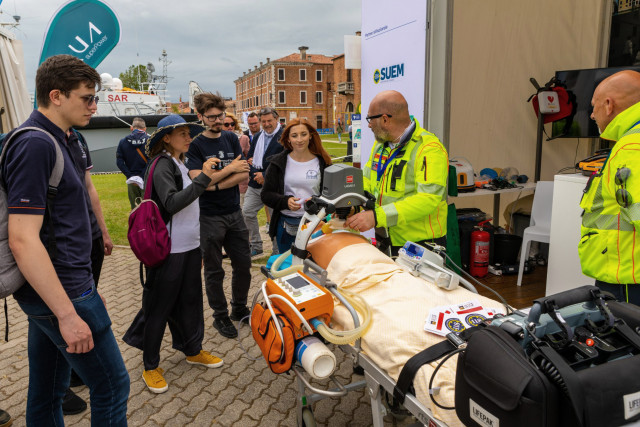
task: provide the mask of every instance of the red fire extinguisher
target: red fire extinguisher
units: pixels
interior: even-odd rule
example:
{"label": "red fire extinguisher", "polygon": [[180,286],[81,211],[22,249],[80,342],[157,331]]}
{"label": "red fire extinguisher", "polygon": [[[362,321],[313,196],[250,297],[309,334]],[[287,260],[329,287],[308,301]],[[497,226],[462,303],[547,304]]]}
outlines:
{"label": "red fire extinguisher", "polygon": [[487,275],[489,263],[490,245],[490,234],[482,228],[484,224],[491,220],[487,220],[479,223],[471,234],[470,272],[472,276],[481,278]]}

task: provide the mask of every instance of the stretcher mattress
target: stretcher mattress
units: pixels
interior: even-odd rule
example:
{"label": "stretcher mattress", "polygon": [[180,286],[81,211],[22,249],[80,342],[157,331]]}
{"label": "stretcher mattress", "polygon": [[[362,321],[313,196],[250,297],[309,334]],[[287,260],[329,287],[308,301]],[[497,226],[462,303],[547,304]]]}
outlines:
{"label": "stretcher mattress", "polygon": [[[362,350],[382,369],[396,381],[405,362],[413,355],[447,338],[424,331],[424,325],[430,310],[438,306],[451,305],[477,299],[484,307],[500,309],[501,303],[460,288],[452,291],[446,291],[429,282],[411,275],[370,244],[363,243],[345,247],[335,254],[327,269],[328,277],[340,287],[357,293],[363,297],[372,308],[373,318],[372,325],[362,340]],[[463,426],[453,410],[444,410],[433,404],[427,392],[430,378],[438,362],[421,367],[413,382],[418,400],[431,410],[436,417],[451,426]],[[457,357],[454,356],[439,370],[433,386],[441,388],[435,398],[442,406],[454,407],[454,391]],[[332,320],[333,326],[338,329],[353,329],[351,314],[341,305],[337,305]]]}

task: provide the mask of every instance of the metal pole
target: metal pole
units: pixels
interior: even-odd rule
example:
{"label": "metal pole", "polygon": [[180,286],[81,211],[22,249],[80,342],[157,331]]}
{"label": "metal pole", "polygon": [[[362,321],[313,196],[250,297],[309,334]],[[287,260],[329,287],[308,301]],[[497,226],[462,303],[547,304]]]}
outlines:
{"label": "metal pole", "polygon": [[541,164],[542,145],[544,125],[544,114],[539,111],[538,118],[537,137],[536,146],[536,150],[535,173],[534,182],[538,182],[540,180]]}

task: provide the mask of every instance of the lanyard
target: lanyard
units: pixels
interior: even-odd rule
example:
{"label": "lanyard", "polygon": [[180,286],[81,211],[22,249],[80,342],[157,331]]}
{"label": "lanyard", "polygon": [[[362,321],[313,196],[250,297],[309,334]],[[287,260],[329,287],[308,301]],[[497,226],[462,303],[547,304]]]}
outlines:
{"label": "lanyard", "polygon": [[399,153],[404,151],[402,147],[398,147],[388,158],[386,162],[385,161],[383,166],[382,163],[382,155],[384,152],[384,146],[382,152],[380,155],[380,160],[377,165],[377,176],[376,176],[378,183],[384,174],[388,165]]}

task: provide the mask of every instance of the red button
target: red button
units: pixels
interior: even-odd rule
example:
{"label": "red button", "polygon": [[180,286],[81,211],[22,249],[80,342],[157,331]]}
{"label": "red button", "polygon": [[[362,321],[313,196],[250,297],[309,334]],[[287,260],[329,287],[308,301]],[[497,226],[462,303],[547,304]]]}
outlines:
{"label": "red button", "polygon": [[585,342],[586,345],[592,347],[590,346],[594,346],[594,340],[590,338],[588,338]]}

